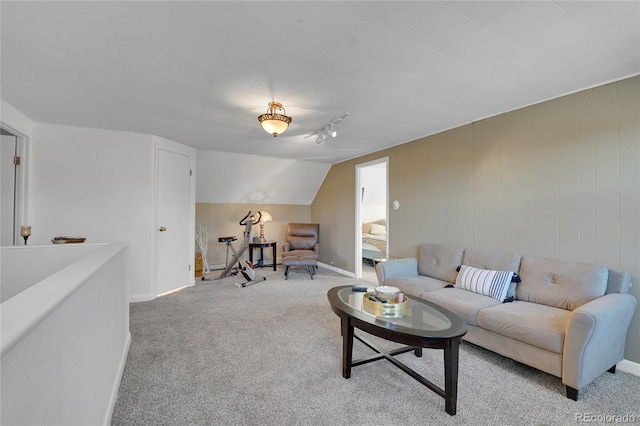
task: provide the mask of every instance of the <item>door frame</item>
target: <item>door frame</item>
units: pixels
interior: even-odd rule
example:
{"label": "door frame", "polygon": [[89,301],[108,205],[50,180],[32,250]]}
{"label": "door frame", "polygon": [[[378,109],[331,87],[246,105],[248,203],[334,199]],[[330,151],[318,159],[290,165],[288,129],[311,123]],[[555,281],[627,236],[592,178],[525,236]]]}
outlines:
{"label": "door frame", "polygon": [[191,286],[195,285],[194,267],[195,261],[195,215],[196,193],[196,149],[174,142],[156,137],[154,137],[155,141],[154,146],[153,164],[154,182],[153,202],[154,207],[153,211],[152,246],[153,259],[152,284],[153,298],[157,297],[158,293],[157,281],[158,275],[158,250],[157,252],[159,222],[158,217],[159,165],[159,157],[160,151],[164,151],[176,154],[184,155],[190,157],[191,181],[190,188],[189,237],[189,270],[187,271],[188,277],[185,281]]}
{"label": "door frame", "polygon": [[355,188],[355,254],[355,274],[357,279],[362,279],[362,235],[361,222],[362,188],[361,175],[362,169],[383,163],[385,164],[385,172],[386,190],[385,198],[386,202],[385,212],[387,224],[387,257],[389,253],[389,166],[389,156],[381,158],[356,165]]}
{"label": "door frame", "polygon": [[29,225],[28,220],[28,172],[30,160],[29,155],[29,138],[24,134],[4,122],[0,122],[0,126],[6,131],[10,133],[16,137],[16,155],[20,157],[20,167],[17,168],[16,179],[14,183],[15,191],[15,196],[14,213],[15,221],[13,225],[13,245],[20,245],[20,226],[25,225]]}

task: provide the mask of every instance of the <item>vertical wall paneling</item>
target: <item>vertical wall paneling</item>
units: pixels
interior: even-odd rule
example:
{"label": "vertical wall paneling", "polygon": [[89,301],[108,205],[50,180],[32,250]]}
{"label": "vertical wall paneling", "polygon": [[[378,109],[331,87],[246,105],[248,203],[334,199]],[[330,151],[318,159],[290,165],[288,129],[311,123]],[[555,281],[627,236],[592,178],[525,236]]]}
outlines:
{"label": "vertical wall paneling", "polygon": [[579,186],[579,157],[577,123],[577,96],[571,95],[557,100],[557,129],[558,151],[558,257],[567,260],[580,261],[580,252],[579,217],[580,213]]}
{"label": "vertical wall paneling", "polygon": [[[236,249],[242,248],[244,227],[238,223],[249,211],[255,212],[262,210],[268,211],[273,216],[273,221],[265,224],[264,232],[266,240],[274,240],[278,241],[276,254],[277,262],[282,250],[282,244],[285,240],[287,224],[291,222],[310,222],[310,207],[303,205],[273,204],[214,203],[196,203],[196,233],[201,226],[208,232],[208,249],[207,258],[209,265],[213,268],[219,268],[226,263],[226,244],[218,242],[218,237],[234,236],[238,239],[232,243]],[[272,260],[271,250],[264,250],[265,264],[271,264]],[[251,236],[260,236],[259,224],[252,227]],[[257,249],[254,255],[254,260],[260,255]],[[195,251],[201,251],[197,245]],[[229,257],[233,256],[230,250]]]}
{"label": "vertical wall paneling", "polygon": [[618,133],[616,91],[616,85],[607,85],[593,89],[594,101],[594,154],[596,159],[595,166],[595,207],[596,239],[595,243],[596,251],[596,263],[617,266],[619,262],[620,248],[619,244],[620,240],[619,183],[619,170]]}
{"label": "vertical wall paneling", "polygon": [[[619,161],[620,235],[620,269],[631,272],[636,298],[640,300],[640,254],[638,248],[640,244],[640,125],[640,78],[622,81],[618,85],[617,94]],[[640,363],[640,313],[637,309],[627,336],[627,351],[633,354],[627,358]]]}
{"label": "vertical wall paneling", "polygon": [[514,253],[532,253],[533,249],[533,158],[532,121],[531,108],[512,112],[508,114],[508,137],[511,143],[511,157],[510,161],[511,173],[511,220],[513,224],[512,235],[512,248]]}
{"label": "vertical wall paneling", "polygon": [[558,257],[558,155],[556,109],[556,102],[552,101],[533,106],[533,142],[535,146],[533,153],[533,239],[533,254],[540,256]]}
{"label": "vertical wall paneling", "polygon": [[[619,151],[620,171],[619,175],[620,195],[620,227],[622,231],[620,237],[620,268],[629,271],[640,268],[640,255],[637,250],[640,245],[640,131],[638,124],[640,120],[640,79],[630,79],[619,83],[617,94],[618,101]],[[635,279],[635,286],[640,287],[640,276]]]}
{"label": "vertical wall paneling", "polygon": [[510,150],[511,148],[508,136],[508,115],[501,115],[501,121],[500,122],[501,130],[498,137],[499,145],[500,183],[499,187],[500,209],[499,249],[508,252],[512,252],[512,231],[513,227],[511,207],[512,206],[511,195],[511,164],[510,160],[511,154]]}
{"label": "vertical wall paneling", "polygon": [[583,262],[596,263],[595,244],[595,167],[593,103],[592,91],[586,91],[577,94],[577,121],[579,164],[579,209],[580,213],[579,220],[580,258]]}

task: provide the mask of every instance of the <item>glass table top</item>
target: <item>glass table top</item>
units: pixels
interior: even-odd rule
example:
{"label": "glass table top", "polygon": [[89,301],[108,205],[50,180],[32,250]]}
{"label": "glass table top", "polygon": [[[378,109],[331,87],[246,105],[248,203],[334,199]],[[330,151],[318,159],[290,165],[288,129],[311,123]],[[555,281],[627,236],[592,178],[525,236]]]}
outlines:
{"label": "glass table top", "polygon": [[[393,309],[393,307],[384,307],[384,309],[377,309],[376,303],[365,299],[375,289],[371,288],[365,293],[352,291],[352,285],[333,289],[329,291],[328,296],[331,304],[351,316],[378,326],[418,335],[430,335],[434,337],[445,337],[449,335],[455,335],[466,332],[466,328],[459,317],[451,312],[435,304],[409,295],[405,309]],[[336,306],[337,302],[343,306]]]}

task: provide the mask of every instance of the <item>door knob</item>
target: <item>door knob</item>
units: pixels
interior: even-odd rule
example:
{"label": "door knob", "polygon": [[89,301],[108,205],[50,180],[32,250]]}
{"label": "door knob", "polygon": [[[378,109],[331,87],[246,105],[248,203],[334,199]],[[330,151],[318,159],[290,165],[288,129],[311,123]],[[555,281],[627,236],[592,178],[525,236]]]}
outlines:
{"label": "door knob", "polygon": [[160,232],[162,232],[166,231],[167,228],[163,226],[162,225],[159,229]]}

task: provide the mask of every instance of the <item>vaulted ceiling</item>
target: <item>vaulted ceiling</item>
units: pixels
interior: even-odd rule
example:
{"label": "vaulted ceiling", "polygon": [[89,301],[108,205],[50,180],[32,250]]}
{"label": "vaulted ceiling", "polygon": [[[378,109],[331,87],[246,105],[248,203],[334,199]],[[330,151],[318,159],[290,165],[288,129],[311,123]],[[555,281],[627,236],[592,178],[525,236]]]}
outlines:
{"label": "vaulted ceiling", "polygon": [[[640,73],[640,2],[634,1],[229,1],[1,1],[1,97],[36,121],[155,134],[202,149],[335,163],[567,93]],[[287,131],[275,139],[264,131],[257,120],[272,99],[282,103],[294,120]],[[338,136],[317,145],[309,136],[333,118],[348,112],[349,116],[337,125]]]}

